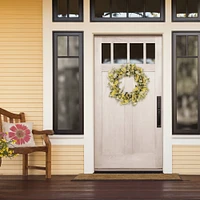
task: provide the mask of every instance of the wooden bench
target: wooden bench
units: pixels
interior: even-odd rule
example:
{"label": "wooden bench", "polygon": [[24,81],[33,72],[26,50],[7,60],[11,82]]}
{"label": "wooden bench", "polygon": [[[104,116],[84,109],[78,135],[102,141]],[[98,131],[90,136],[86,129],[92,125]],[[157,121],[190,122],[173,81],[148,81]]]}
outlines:
{"label": "wooden bench", "polygon": [[[22,170],[23,176],[28,176],[28,169],[32,169],[45,170],[46,172],[46,178],[51,178],[51,143],[48,136],[51,135],[53,135],[55,133],[51,130],[46,130],[40,131],[34,130],[32,131],[33,135],[39,135],[43,136],[44,141],[45,145],[44,146],[24,147],[16,147],[12,148],[16,154],[22,154],[23,156],[23,166]],[[1,108],[0,109],[0,130],[2,133],[2,122],[17,123],[21,123],[26,122],[25,118],[25,114],[22,112],[18,114],[12,113],[8,111]],[[44,152],[46,156],[46,165],[45,167],[41,166],[29,166],[28,161],[28,155],[34,152]]]}

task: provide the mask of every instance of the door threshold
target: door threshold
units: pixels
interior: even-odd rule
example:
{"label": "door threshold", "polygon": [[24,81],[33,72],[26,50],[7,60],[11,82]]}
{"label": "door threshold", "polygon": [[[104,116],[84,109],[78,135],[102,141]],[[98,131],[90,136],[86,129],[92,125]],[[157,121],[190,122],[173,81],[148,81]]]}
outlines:
{"label": "door threshold", "polygon": [[93,173],[163,173],[163,170],[161,169],[95,169],[95,172]]}

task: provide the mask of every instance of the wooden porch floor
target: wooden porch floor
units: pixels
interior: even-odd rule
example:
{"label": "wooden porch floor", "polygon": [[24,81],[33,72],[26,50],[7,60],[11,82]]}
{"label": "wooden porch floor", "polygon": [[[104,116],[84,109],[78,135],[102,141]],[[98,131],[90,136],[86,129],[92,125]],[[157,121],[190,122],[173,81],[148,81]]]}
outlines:
{"label": "wooden porch floor", "polygon": [[53,176],[51,180],[45,180],[43,176],[30,176],[27,180],[23,180],[22,176],[0,176],[0,200],[69,200],[132,200],[130,199],[139,200],[200,200],[200,176],[180,176],[184,181],[70,181],[76,176]]}

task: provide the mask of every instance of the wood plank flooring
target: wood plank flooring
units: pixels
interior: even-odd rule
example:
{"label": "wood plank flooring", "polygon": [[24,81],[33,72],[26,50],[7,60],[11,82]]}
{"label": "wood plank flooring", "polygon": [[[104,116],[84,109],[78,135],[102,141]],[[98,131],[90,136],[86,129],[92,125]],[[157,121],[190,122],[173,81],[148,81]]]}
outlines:
{"label": "wood plank flooring", "polygon": [[132,200],[130,199],[139,200],[200,200],[200,176],[181,176],[184,181],[70,181],[76,176],[53,176],[51,180],[45,180],[43,176],[31,176],[26,180],[19,176],[0,176],[0,200],[69,200]]}

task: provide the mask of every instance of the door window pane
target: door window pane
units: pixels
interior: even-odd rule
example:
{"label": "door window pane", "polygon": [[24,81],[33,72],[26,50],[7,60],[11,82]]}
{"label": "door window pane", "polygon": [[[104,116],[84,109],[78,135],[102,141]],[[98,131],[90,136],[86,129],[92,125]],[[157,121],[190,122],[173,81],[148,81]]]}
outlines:
{"label": "door window pane", "polygon": [[160,17],[161,5],[161,1],[159,0],[146,0],[145,16],[149,18],[158,18]]}
{"label": "door window pane", "polygon": [[177,56],[186,56],[186,36],[177,36],[176,39],[176,52]]}
{"label": "door window pane", "polygon": [[155,64],[155,44],[153,43],[149,43],[147,44],[146,45],[146,63],[149,64]]}
{"label": "door window pane", "polygon": [[117,64],[126,64],[127,62],[127,44],[125,43],[115,43],[114,46],[114,63]]}
{"label": "door window pane", "polygon": [[143,64],[143,43],[138,43],[133,44],[130,44],[130,63],[135,64]]}
{"label": "door window pane", "polygon": [[102,62],[103,64],[107,64],[111,63],[111,47],[110,43],[102,43]]}
{"label": "door window pane", "polygon": [[131,18],[139,18],[144,17],[144,0],[139,0],[141,1],[135,0],[129,0],[128,3],[128,17]]}
{"label": "door window pane", "polygon": [[115,18],[126,18],[127,16],[127,10],[126,1],[116,0],[112,0],[112,17]]}
{"label": "door window pane", "polygon": [[197,78],[198,70],[198,59],[196,58],[177,58],[177,129],[185,129],[183,130],[197,129],[198,127],[198,76]]}

